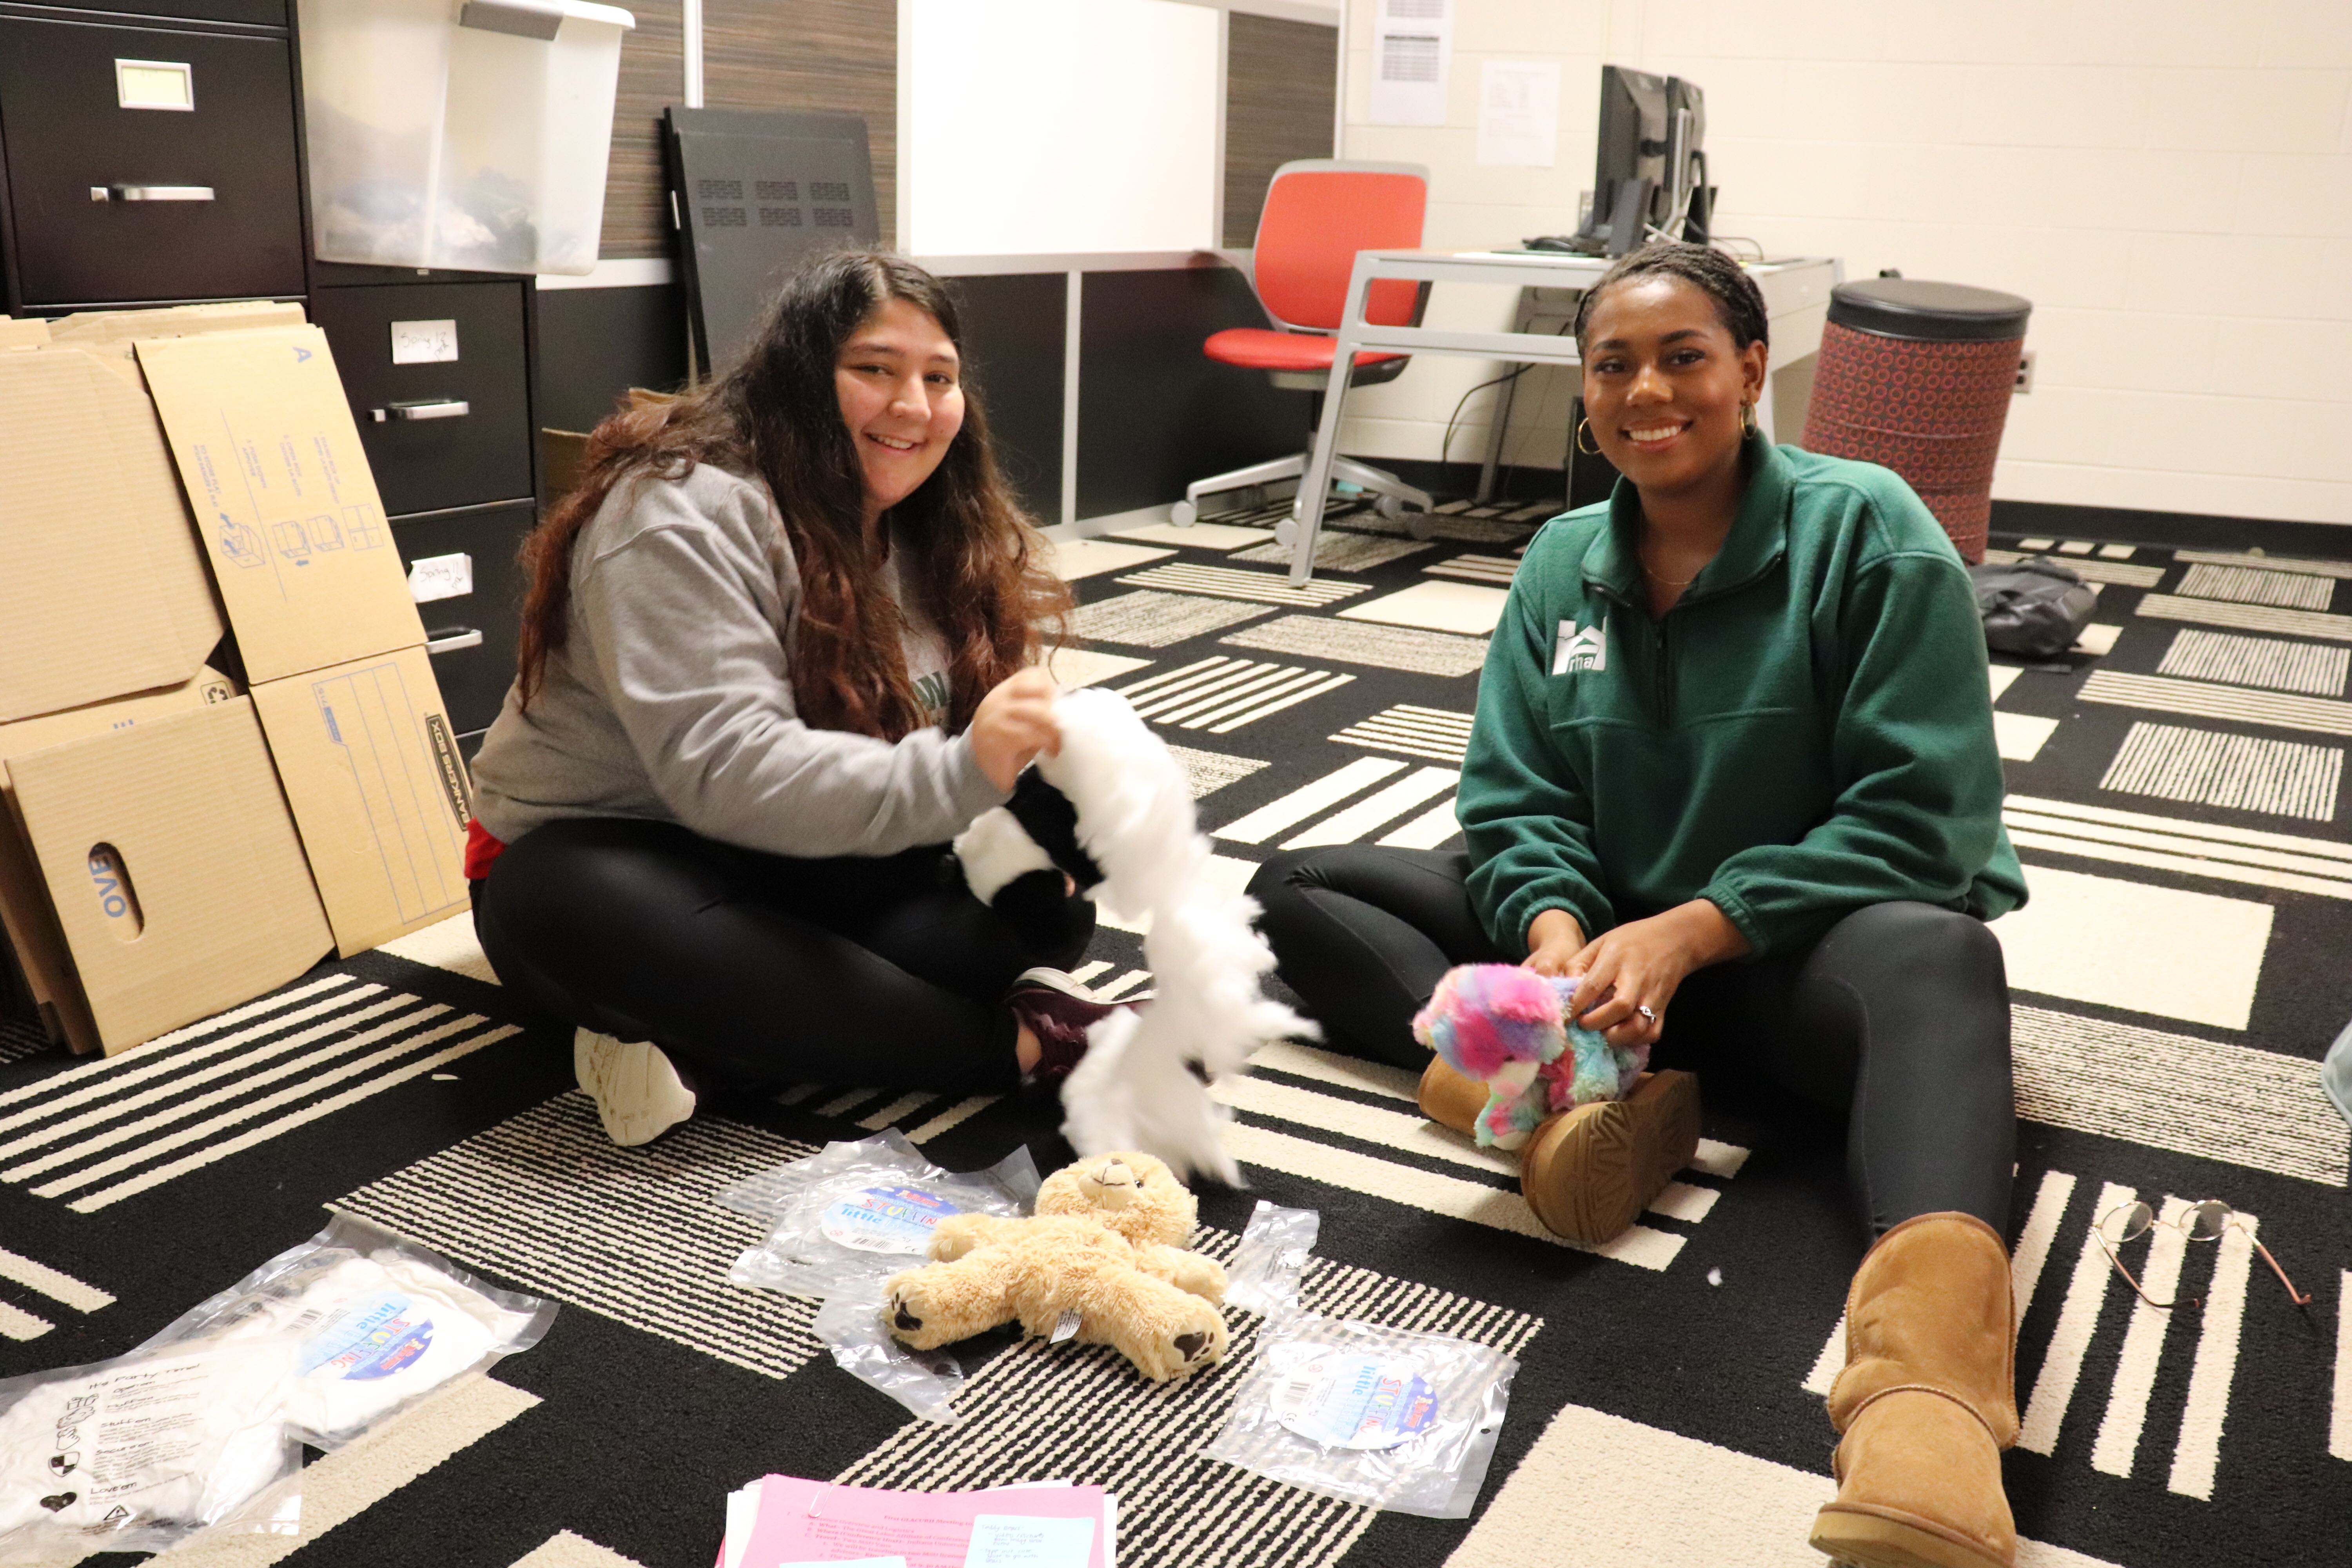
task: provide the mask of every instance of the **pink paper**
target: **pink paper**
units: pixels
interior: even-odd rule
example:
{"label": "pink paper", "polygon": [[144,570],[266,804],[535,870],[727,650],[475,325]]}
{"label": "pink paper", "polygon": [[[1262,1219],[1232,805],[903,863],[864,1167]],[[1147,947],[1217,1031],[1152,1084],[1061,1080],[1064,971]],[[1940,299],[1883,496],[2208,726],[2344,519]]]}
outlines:
{"label": "pink paper", "polygon": [[1100,1487],[1037,1488],[961,1493],[928,1493],[833,1485],[774,1475],[761,1482],[759,1515],[740,1568],[775,1568],[776,1564],[806,1562],[848,1562],[873,1556],[904,1555],[909,1568],[962,1568],[976,1517],[983,1513],[1096,1520],[1087,1568],[1104,1568],[1104,1492]]}

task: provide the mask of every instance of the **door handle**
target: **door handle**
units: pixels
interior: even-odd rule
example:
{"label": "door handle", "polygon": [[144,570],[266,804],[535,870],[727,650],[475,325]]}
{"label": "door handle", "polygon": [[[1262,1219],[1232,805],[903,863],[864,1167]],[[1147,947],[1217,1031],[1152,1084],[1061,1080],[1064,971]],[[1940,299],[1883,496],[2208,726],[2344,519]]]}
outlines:
{"label": "door handle", "polygon": [[186,202],[209,203],[215,199],[215,188],[207,185],[119,184],[89,187],[91,201],[95,203],[112,201],[131,202]]}
{"label": "door handle", "polygon": [[427,655],[438,655],[479,647],[484,643],[484,634],[478,629],[457,627],[428,635],[428,640],[425,645]]}
{"label": "door handle", "polygon": [[442,398],[398,402],[371,410],[373,422],[433,420],[466,416],[470,413],[469,404],[464,400]]}

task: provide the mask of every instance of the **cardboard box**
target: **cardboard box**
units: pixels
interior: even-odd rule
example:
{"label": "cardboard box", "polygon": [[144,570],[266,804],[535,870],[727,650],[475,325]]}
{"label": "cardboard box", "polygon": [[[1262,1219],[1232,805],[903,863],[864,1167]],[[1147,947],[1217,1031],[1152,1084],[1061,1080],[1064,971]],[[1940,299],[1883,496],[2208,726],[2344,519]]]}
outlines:
{"label": "cardboard box", "polygon": [[285,325],[301,325],[307,321],[301,304],[264,300],[130,310],[79,311],[45,322],[50,342],[121,347],[126,350],[136,339],[170,338],[222,331],[241,331]]}
{"label": "cardboard box", "polygon": [[137,341],[138,356],[161,416],[250,681],[256,685],[422,644],[425,637],[324,335],[315,326],[284,327]]}
{"label": "cardboard box", "polygon": [[0,921],[32,1010],[49,1037],[87,1054],[101,1048],[46,888],[16,816],[7,764],[14,757],[224,702],[237,696],[232,681],[208,667],[184,686],[0,726]]}
{"label": "cardboard box", "polygon": [[466,832],[473,813],[469,781],[425,651],[416,647],[254,687],[252,693],[341,955],[349,956],[460,912],[470,905],[462,867]]}
{"label": "cardboard box", "polygon": [[42,319],[16,319],[0,314],[0,351],[42,344],[49,341],[49,324]]}
{"label": "cardboard box", "polygon": [[259,995],[299,976],[331,949],[333,942],[249,699],[232,698],[15,756],[7,763],[16,814],[69,958],[82,1008],[68,1035],[82,1031],[110,1054]]}
{"label": "cardboard box", "polygon": [[225,626],[152,406],[134,385],[90,354],[49,347],[0,354],[0,581],[10,590],[0,597],[0,723],[189,681],[219,642]]}

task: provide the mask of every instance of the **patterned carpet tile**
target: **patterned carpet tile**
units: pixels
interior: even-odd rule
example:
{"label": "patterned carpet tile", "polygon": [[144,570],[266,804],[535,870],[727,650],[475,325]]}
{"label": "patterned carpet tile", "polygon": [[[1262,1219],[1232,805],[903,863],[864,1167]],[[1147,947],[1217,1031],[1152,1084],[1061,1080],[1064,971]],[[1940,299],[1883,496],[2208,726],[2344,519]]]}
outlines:
{"label": "patterned carpet tile", "polygon": [[[1842,1135],[1710,1084],[1699,1152],[1624,1237],[1591,1251],[1553,1238],[1518,1194],[1515,1161],[1422,1119],[1412,1074],[1303,1041],[1272,1047],[1221,1093],[1250,1193],[1202,1188],[1203,1246],[1223,1254],[1259,1195],[1324,1216],[1305,1300],[1313,1310],[1474,1338],[1520,1358],[1510,1411],[1476,1514],[1448,1523],[1338,1504],[1205,1458],[1256,1346],[1257,1321],[1235,1312],[1229,1363],[1173,1386],[1144,1384],[1109,1352],[987,1336],[966,1344],[959,1426],[921,1424],[835,1366],[809,1331],[813,1302],[728,1286],[725,1268],[759,1226],[711,1201],[728,1183],[840,1140],[895,1127],[951,1168],[983,1166],[1026,1142],[1043,1164],[1066,1157],[1049,1096],[945,1096],[861,1087],[855,1060],[821,1086],[708,1085],[705,1114],[646,1149],[614,1148],[569,1080],[569,1036],[498,986],[461,919],[107,1061],[72,1062],[24,1029],[0,1029],[0,1376],[116,1353],[344,1208],[563,1305],[546,1341],[307,1472],[305,1564],[431,1562],[469,1568],[702,1568],[715,1558],[724,1491],[769,1470],[912,1488],[1097,1480],[1122,1497],[1121,1560],[1136,1568],[1472,1568],[1561,1559],[1605,1566],[1806,1563],[1810,1516],[1832,1489],[1821,1397],[1844,1357],[1839,1307],[1860,1246],[1843,1187]],[[2334,602],[2352,564],[2044,539],[2000,542],[2008,553],[2060,560],[2102,585],[2097,624],[2060,660],[1995,663],[1990,691],[2011,789],[2004,817],[2034,897],[1995,924],[2012,990],[2020,1170],[2011,1226],[2022,1439],[2007,1469],[2027,1563],[2043,1568],[2191,1568],[2335,1561],[2319,1522],[2352,1516],[2352,1131],[2315,1089],[2315,1061],[2352,1014],[2352,838],[2342,820],[2352,621]],[[1234,889],[1281,848],[1346,842],[1446,849],[1486,638],[1540,506],[1452,510],[1429,542],[1367,510],[1334,518],[1322,573],[1294,589],[1268,534],[1279,507],[1060,551],[1082,602],[1064,677],[1122,690],[1171,743]],[[2118,1278],[2093,1227],[2134,1200],[2169,1216],[2218,1194],[2240,1215],[2217,1245],[2163,1225],[2119,1250],[2162,1311]],[[1076,974],[1103,996],[1142,995],[1154,983],[1136,931],[1105,921]],[[2256,1241],[2314,1297],[2307,1318],[2286,1300]]]}

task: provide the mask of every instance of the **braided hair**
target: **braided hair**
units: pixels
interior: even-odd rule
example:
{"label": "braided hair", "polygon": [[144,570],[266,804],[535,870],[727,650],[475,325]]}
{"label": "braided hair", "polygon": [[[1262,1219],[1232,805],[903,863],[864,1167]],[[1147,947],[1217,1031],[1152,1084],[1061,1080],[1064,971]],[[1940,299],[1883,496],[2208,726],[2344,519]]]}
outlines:
{"label": "braided hair", "polygon": [[1588,321],[1596,303],[1607,290],[1622,283],[1651,276],[1671,277],[1688,283],[1708,295],[1738,351],[1756,342],[1769,344],[1767,312],[1760,289],[1737,260],[1724,252],[1704,245],[1664,241],[1632,251],[1615,262],[1599,280],[1583,293],[1573,323],[1573,334],[1581,352],[1585,342]]}

